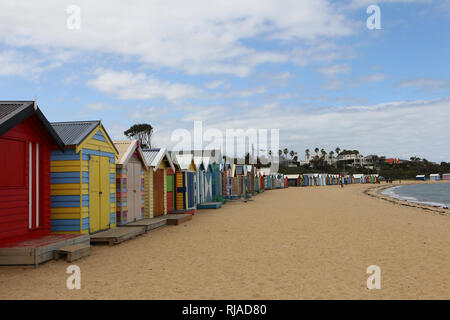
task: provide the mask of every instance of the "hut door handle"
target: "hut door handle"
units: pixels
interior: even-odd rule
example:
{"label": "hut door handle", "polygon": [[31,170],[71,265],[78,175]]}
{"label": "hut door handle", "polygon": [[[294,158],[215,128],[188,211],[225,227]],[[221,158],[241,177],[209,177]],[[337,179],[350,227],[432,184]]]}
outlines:
{"label": "hut door handle", "polygon": [[102,192],[100,190],[99,195],[102,195]]}

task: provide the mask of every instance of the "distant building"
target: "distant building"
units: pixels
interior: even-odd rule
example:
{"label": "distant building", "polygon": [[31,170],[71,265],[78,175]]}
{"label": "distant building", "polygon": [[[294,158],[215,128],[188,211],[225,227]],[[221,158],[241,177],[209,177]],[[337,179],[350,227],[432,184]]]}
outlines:
{"label": "distant building", "polygon": [[398,164],[402,163],[402,160],[394,158],[389,158],[385,160],[386,163],[391,164]]}

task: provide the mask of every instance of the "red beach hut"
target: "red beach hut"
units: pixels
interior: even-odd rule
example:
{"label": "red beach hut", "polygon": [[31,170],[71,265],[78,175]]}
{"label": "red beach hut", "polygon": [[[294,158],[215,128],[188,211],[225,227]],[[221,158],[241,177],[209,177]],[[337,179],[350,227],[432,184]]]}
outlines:
{"label": "red beach hut", "polygon": [[19,241],[50,234],[50,151],[54,149],[63,148],[63,143],[59,137],[35,103],[31,101],[0,101],[0,233],[0,245],[13,241]]}

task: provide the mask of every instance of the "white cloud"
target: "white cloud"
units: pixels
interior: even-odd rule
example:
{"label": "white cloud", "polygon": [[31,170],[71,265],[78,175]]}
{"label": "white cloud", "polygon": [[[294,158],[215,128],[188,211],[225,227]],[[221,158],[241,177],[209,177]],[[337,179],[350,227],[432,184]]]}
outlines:
{"label": "white cloud", "polygon": [[357,80],[359,82],[378,82],[383,80],[387,77],[384,74],[380,73],[376,73],[367,75],[360,76]]}
{"label": "white cloud", "polygon": [[421,78],[417,79],[407,80],[400,83],[400,87],[407,88],[414,88],[419,90],[420,91],[431,91],[450,90],[450,82],[448,81],[443,80],[439,79],[434,79]]}
{"label": "white cloud", "polygon": [[334,65],[328,66],[318,69],[318,71],[328,77],[332,77],[345,73],[349,73],[351,69],[349,65],[345,64],[336,64]]}
{"label": "white cloud", "polygon": [[[17,0],[13,2],[4,1],[0,3],[0,39],[9,45],[39,48],[41,50],[48,48],[64,48],[70,51],[82,52],[89,51],[133,58],[156,67],[167,67],[193,74],[208,73],[220,73],[247,76],[255,66],[265,63],[277,63],[294,59],[299,63],[306,63],[304,56],[296,57],[290,52],[260,50],[245,44],[245,40],[250,39],[290,42],[298,45],[298,40],[307,41],[334,39],[351,35],[353,22],[340,12],[328,0],[285,0],[281,2],[269,0],[227,1],[213,1],[195,0],[187,2],[183,1],[134,1],[132,6],[126,1],[111,1],[103,0],[93,1],[81,0],[76,3],[81,9],[81,30],[69,30],[66,26],[67,15],[66,8],[74,1],[62,0],[57,2],[50,0],[35,2]],[[333,52],[324,52],[322,57],[333,56]]]}
{"label": "white cloud", "polygon": [[216,89],[220,87],[225,84],[225,81],[223,80],[215,80],[204,84],[205,87],[209,89]]}
{"label": "white cloud", "polygon": [[[301,154],[307,148],[319,146],[331,151],[338,147],[349,149],[357,149],[364,154],[377,154],[389,156],[406,157],[415,155],[435,161],[449,161],[448,136],[450,136],[450,100],[434,100],[432,101],[405,101],[391,102],[375,105],[368,105],[321,109],[313,111],[306,111],[299,108],[290,108],[275,104],[267,104],[257,108],[245,108],[237,110],[239,117],[235,117],[225,106],[211,106],[202,114],[203,108],[194,108],[186,107],[187,116],[183,117],[187,130],[194,120],[202,120],[204,128],[217,128],[224,133],[227,128],[267,128],[280,128],[280,145],[295,150]],[[181,125],[173,120],[164,123],[164,127],[158,136],[159,144],[171,146],[170,140],[171,130]]]}
{"label": "white cloud", "polygon": [[98,103],[88,103],[84,108],[90,111],[108,111],[112,110],[117,108],[116,107],[112,105],[101,102],[96,102]]}
{"label": "white cloud", "polygon": [[16,50],[5,50],[0,52],[0,76],[26,76],[35,77],[39,76],[42,72],[56,68],[62,64],[59,61],[47,62],[43,58],[39,58],[32,54],[27,54],[20,52]]}
{"label": "white cloud", "polygon": [[128,71],[121,71],[121,72],[110,70],[99,69],[95,72],[97,77],[88,81],[88,85],[102,92],[116,97],[120,99],[134,99],[139,100],[161,98],[168,100],[176,100],[188,98],[195,96],[201,91],[193,86],[184,84],[174,83],[157,79],[153,76],[142,73],[135,74]]}

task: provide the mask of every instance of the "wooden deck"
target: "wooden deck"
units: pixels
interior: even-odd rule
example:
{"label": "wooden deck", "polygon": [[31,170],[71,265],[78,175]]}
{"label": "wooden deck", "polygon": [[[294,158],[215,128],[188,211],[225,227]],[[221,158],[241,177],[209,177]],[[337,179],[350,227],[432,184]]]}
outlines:
{"label": "wooden deck", "polygon": [[167,220],[166,216],[160,216],[153,218],[149,219],[145,219],[118,226],[121,227],[125,227],[123,228],[130,227],[144,227],[146,232],[162,227],[167,225]]}
{"label": "wooden deck", "polygon": [[221,202],[206,202],[197,205],[197,209],[216,209],[221,208],[222,204]]}
{"label": "wooden deck", "polygon": [[187,209],[185,210],[176,210],[168,212],[168,215],[172,215],[176,214],[174,215],[181,214],[193,214],[191,215],[195,214],[195,210],[197,209]]}
{"label": "wooden deck", "polygon": [[115,245],[136,237],[144,233],[145,233],[145,227],[141,226],[136,226],[132,227],[123,228],[122,227],[114,228],[104,231],[99,232],[91,235],[90,240],[91,244],[107,244],[110,246]]}
{"label": "wooden deck", "polygon": [[42,263],[53,259],[55,251],[68,246],[80,244],[88,245],[90,240],[90,235],[68,234],[52,234],[46,236],[38,237],[33,239],[22,241],[13,242],[0,246],[0,265],[14,265],[21,266],[32,265],[36,267]]}
{"label": "wooden deck", "polygon": [[171,214],[166,216],[167,218],[167,225],[178,225],[187,221],[192,220],[192,214]]}

